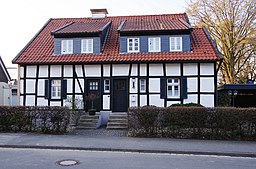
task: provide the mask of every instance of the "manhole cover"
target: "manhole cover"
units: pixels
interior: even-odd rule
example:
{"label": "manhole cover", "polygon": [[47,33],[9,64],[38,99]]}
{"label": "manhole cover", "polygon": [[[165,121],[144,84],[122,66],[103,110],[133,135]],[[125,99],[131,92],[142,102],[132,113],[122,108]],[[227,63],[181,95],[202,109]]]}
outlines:
{"label": "manhole cover", "polygon": [[66,159],[68,160],[64,160],[58,161],[55,163],[61,166],[69,166],[78,165],[79,163],[79,161],[70,159]]}

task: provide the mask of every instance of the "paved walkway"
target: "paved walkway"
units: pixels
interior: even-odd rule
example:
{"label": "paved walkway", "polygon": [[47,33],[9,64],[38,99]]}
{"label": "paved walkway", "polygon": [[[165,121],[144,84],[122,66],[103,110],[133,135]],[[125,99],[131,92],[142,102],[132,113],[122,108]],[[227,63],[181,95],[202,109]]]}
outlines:
{"label": "paved walkway", "polygon": [[158,138],[142,138],[126,137],[127,131],[119,130],[113,130],[100,129],[96,130],[76,130],[68,134],[64,135],[49,135],[29,133],[0,133],[0,147],[11,148],[30,148],[53,149],[87,150],[104,151],[115,151],[134,152],[157,153],[168,153],[187,154],[210,155],[238,156],[245,157],[252,157],[256,158],[256,142],[238,141],[227,141],[205,140],[178,139]]}

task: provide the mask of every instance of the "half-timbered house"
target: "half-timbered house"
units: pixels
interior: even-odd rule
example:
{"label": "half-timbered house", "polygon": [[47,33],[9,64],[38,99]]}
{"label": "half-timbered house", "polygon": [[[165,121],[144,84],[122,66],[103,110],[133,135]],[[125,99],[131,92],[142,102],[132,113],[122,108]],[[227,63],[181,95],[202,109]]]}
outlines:
{"label": "half-timbered house", "polygon": [[91,108],[86,96],[93,93],[97,96],[93,106],[99,111],[126,112],[129,107],[136,106],[153,105],[163,107],[169,106],[175,103],[198,103],[208,107],[216,106],[217,78],[217,63],[221,58],[215,45],[206,29],[192,27],[185,13],[179,14],[146,15],[136,16],[107,16],[107,10],[92,10],[92,17],[82,18],[64,18],[50,19],[35,36],[14,59],[13,63],[18,64],[19,76],[20,105],[31,105],[40,106],[44,105],[55,106],[65,106],[67,98],[80,98],[85,109]]}

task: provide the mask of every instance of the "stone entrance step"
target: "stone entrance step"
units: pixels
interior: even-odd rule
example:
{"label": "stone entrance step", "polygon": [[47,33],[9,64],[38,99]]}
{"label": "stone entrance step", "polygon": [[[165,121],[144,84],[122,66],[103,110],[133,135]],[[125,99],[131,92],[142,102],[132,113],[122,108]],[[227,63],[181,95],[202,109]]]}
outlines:
{"label": "stone entrance step", "polygon": [[127,129],[128,127],[128,114],[125,112],[121,112],[123,113],[111,113],[109,117],[107,125],[107,129]]}
{"label": "stone entrance step", "polygon": [[100,116],[98,115],[92,115],[94,116],[88,115],[82,115],[79,120],[78,125],[76,128],[79,129],[97,129],[100,118]]}

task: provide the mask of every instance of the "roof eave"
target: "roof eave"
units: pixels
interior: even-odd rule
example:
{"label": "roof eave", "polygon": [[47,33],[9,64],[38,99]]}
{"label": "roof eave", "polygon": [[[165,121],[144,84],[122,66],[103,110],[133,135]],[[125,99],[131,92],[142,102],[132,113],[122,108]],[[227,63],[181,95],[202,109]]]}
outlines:
{"label": "roof eave", "polygon": [[27,44],[17,55],[12,61],[13,64],[19,64],[19,62],[17,62],[17,61],[22,54],[30,45],[37,37],[44,29],[51,21],[52,19],[51,17],[43,26],[35,35]]}

